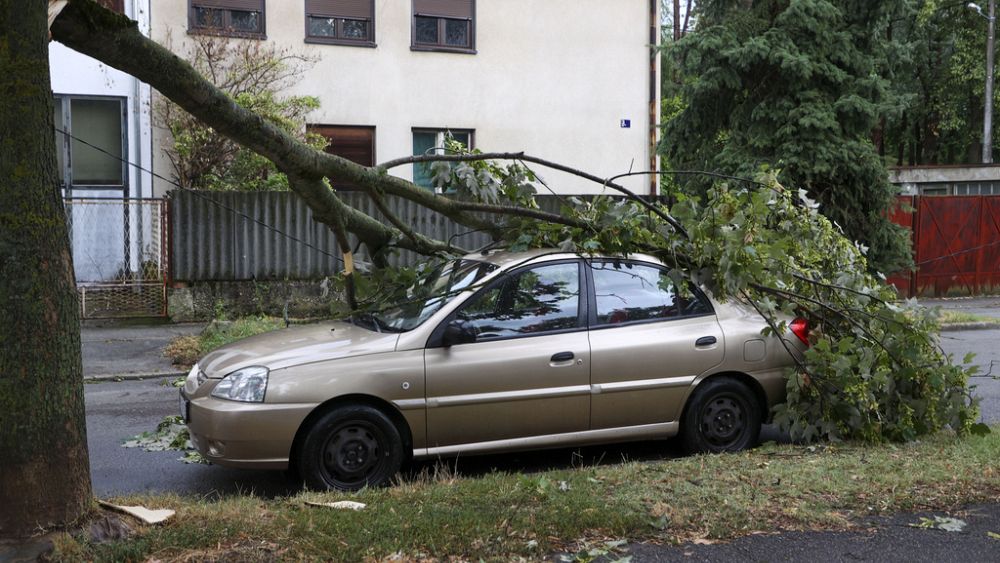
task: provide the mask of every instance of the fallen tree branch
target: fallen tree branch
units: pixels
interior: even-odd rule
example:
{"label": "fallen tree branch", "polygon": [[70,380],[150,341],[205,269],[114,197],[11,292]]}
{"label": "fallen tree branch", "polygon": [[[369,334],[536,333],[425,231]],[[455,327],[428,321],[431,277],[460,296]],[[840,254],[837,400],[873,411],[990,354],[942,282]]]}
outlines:
{"label": "fallen tree branch", "polygon": [[375,168],[382,171],[387,171],[392,168],[408,164],[435,162],[464,162],[488,160],[506,160],[530,162],[586,179],[617,191],[638,202],[659,216],[685,238],[689,238],[688,234],[681,224],[675,219],[639,197],[632,191],[614,182],[613,179],[629,175],[625,174],[603,179],[587,172],[548,160],[528,155],[523,152],[493,152],[474,154],[444,154],[418,155],[399,158],[376,165]]}

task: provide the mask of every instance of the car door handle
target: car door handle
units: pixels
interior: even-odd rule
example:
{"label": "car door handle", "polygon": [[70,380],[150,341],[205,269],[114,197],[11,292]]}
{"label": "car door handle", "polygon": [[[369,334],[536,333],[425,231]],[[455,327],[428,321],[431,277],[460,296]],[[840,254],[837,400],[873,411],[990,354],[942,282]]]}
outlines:
{"label": "car door handle", "polygon": [[717,343],[717,338],[714,336],[706,336],[700,338],[696,340],[696,347],[700,347],[713,345]]}
{"label": "car door handle", "polygon": [[574,353],[570,351],[557,353],[552,356],[550,360],[552,362],[565,362],[574,359]]}

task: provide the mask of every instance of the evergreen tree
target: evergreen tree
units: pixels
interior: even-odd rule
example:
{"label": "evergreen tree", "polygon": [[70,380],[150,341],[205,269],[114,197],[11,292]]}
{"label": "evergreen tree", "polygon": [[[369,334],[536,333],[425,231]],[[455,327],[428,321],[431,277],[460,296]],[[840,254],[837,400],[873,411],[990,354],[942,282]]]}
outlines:
{"label": "evergreen tree", "polygon": [[885,34],[893,50],[886,58],[886,75],[890,80],[892,94],[902,103],[886,114],[882,153],[890,165],[959,164],[980,162],[985,78],[986,19],[967,7],[966,3],[941,0],[907,0],[890,22]]}
{"label": "evergreen tree", "polygon": [[[684,90],[686,109],[667,125],[661,148],[674,169],[697,169],[751,176],[763,166],[778,167],[784,184],[806,189],[827,216],[841,226],[848,236],[870,247],[870,266],[886,273],[901,269],[911,263],[907,234],[886,219],[885,213],[894,203],[895,189],[889,184],[886,169],[871,139],[888,98],[886,79],[878,74],[886,51],[884,38],[890,18],[906,0],[701,0],[697,5],[699,10],[697,31],[680,41],[680,63],[689,78]],[[693,192],[705,189],[705,181],[692,180],[685,187]]]}

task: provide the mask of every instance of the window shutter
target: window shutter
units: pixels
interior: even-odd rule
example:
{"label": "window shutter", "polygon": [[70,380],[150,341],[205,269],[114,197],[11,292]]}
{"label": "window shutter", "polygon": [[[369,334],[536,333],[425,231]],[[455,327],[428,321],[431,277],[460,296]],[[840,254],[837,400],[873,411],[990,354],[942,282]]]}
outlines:
{"label": "window shutter", "polygon": [[264,8],[264,0],[191,0],[191,5],[194,7],[231,9],[235,10],[246,11],[262,12]]}
{"label": "window shutter", "polygon": [[111,10],[116,11],[120,13],[124,13],[124,0],[98,0],[98,3],[107,8]]}
{"label": "window shutter", "polygon": [[[356,163],[366,166],[373,166],[375,162],[375,128],[366,126],[346,126],[310,125],[306,127],[310,132],[319,134],[325,137],[329,144],[324,150],[328,153],[343,157]],[[343,182],[335,182],[334,187],[338,189],[351,190],[360,189],[356,185]]]}
{"label": "window shutter", "polygon": [[414,11],[415,15],[444,17],[450,18],[469,19],[473,19],[474,4],[475,0],[414,0]]}
{"label": "window shutter", "polygon": [[305,0],[305,9],[307,15],[331,17],[339,17],[355,19],[362,19],[373,20],[373,0]]}

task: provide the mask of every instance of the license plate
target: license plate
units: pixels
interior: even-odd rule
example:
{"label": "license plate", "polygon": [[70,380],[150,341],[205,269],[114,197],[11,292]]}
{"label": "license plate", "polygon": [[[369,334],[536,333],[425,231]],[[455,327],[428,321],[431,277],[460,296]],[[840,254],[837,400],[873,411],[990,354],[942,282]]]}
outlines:
{"label": "license plate", "polygon": [[184,422],[186,423],[189,422],[189,409],[190,403],[181,392],[179,395],[179,401],[180,413]]}

